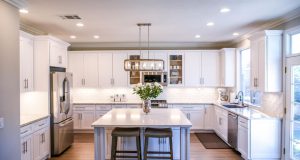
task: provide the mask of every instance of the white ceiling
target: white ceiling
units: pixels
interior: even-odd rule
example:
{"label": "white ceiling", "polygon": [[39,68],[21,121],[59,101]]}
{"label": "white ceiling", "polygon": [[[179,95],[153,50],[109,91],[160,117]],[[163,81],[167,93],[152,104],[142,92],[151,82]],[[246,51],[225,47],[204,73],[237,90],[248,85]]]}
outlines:
{"label": "white ceiling", "polygon": [[[231,36],[233,32],[238,32],[242,35],[247,33],[267,22],[274,20],[300,7],[300,0],[27,0],[29,13],[21,15],[21,22],[58,37],[69,42],[136,42],[138,39],[138,28],[135,23],[144,22],[148,22],[152,23],[150,30],[150,40],[154,42],[222,42],[231,41],[238,37]],[[78,14],[83,20],[62,20],[58,15],[67,15],[70,14]],[[218,11],[223,7],[229,7],[232,11],[223,15]],[[205,26],[208,21],[213,21],[216,25],[212,27]],[[86,25],[81,28],[76,27],[76,22],[82,22]],[[195,34],[200,34],[202,38],[196,39],[194,38]],[[74,40],[69,38],[70,35],[76,35],[77,39]],[[100,39],[93,39],[94,34],[100,35]],[[143,37],[146,38],[146,32],[143,32]]]}

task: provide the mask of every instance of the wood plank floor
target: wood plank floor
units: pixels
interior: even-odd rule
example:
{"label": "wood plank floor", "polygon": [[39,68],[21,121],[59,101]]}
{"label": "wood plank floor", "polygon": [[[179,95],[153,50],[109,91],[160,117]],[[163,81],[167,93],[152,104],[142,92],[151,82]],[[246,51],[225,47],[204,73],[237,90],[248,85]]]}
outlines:
{"label": "wood plank floor", "polygon": [[[74,139],[74,144],[65,152],[64,152],[61,156],[52,158],[49,160],[93,160],[94,158],[94,149],[93,138],[93,134],[75,134]],[[191,134],[191,144],[190,148],[191,156],[191,160],[242,160],[242,159],[236,152],[231,149],[205,149],[204,147],[198,139],[194,134]]]}

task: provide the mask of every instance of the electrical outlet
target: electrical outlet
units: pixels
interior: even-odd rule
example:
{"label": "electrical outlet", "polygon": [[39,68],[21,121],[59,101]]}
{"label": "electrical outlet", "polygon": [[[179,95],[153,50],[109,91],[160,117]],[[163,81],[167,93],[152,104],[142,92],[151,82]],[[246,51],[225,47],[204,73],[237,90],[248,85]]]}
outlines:
{"label": "electrical outlet", "polygon": [[0,120],[0,129],[3,128],[4,128],[4,118],[1,117]]}

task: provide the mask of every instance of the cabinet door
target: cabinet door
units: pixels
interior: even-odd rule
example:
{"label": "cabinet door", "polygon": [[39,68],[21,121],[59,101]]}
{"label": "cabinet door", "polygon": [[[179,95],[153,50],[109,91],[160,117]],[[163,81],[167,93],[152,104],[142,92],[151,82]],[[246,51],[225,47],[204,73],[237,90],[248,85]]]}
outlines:
{"label": "cabinet door", "polygon": [[200,86],[201,82],[201,52],[199,51],[188,51],[186,52],[185,53],[185,86],[190,87],[195,87]]}
{"label": "cabinet door", "polygon": [[248,129],[244,127],[239,125],[238,128],[238,151],[242,154],[242,158],[243,157],[246,158],[244,157],[248,158]]}
{"label": "cabinet door", "polygon": [[184,76],[184,72],[185,67],[184,60],[184,54],[176,51],[171,51],[173,52],[169,52],[169,58],[168,56],[169,62],[168,60],[169,78],[169,82],[170,86],[183,86],[184,82],[183,82],[185,74]]}
{"label": "cabinet door", "polygon": [[205,105],[204,118],[205,116],[204,123],[204,129],[210,130],[214,129],[215,120],[216,114],[215,116],[214,106],[212,105]]}
{"label": "cabinet door", "polygon": [[91,126],[94,121],[94,111],[82,111],[81,120],[81,129],[92,129],[92,126]]}
{"label": "cabinet door", "polygon": [[223,87],[234,87],[235,85],[235,48],[223,48],[220,53],[220,85]]}
{"label": "cabinet door", "polygon": [[33,60],[34,56],[33,45],[33,40],[26,38],[21,37],[20,40],[20,86],[21,92],[30,91],[32,91],[34,83],[33,82],[33,69],[34,62]]}
{"label": "cabinet door", "polygon": [[96,53],[84,53],[84,87],[95,88],[99,87],[98,86],[99,81],[98,80],[98,54]]}
{"label": "cabinet door", "polygon": [[69,71],[73,73],[73,87],[75,88],[79,88],[84,86],[84,63],[83,58],[84,58],[82,53],[70,53],[69,56]]}
{"label": "cabinet door", "polygon": [[50,130],[47,126],[47,128],[43,129],[42,134],[42,143],[40,145],[40,157],[43,158],[50,154],[49,152],[50,150]]}
{"label": "cabinet door", "polygon": [[217,51],[203,51],[202,54],[202,63],[201,67],[202,79],[202,84],[205,86],[213,87],[218,86],[220,86],[219,69],[219,52]]}
{"label": "cabinet door", "polygon": [[201,109],[194,111],[190,111],[189,113],[190,121],[192,122],[192,126],[191,129],[204,129],[204,108],[201,108]]}
{"label": "cabinet door", "polygon": [[99,70],[98,68],[99,76],[99,86],[102,88],[108,87],[108,88],[112,86],[113,70],[113,64],[112,53],[110,52],[100,52],[102,53],[98,54],[98,64]]}
{"label": "cabinet door", "polygon": [[34,160],[39,160],[45,158],[48,154],[49,156],[49,151],[50,139],[49,135],[50,131],[49,128],[45,128],[38,131],[33,134],[33,149],[34,147],[33,154]]}
{"label": "cabinet door", "polygon": [[127,59],[127,53],[125,52],[119,51],[121,52],[114,52],[113,55],[113,86],[116,87],[124,87],[128,86],[128,72],[124,70],[124,60]]}
{"label": "cabinet door", "polygon": [[32,138],[29,134],[29,136],[23,137],[21,139],[21,160],[32,160],[32,144],[31,140],[32,142]]}
{"label": "cabinet door", "polygon": [[81,121],[81,112],[79,111],[73,111],[73,119],[74,123],[73,124],[74,129],[80,129],[81,127],[80,123]]}

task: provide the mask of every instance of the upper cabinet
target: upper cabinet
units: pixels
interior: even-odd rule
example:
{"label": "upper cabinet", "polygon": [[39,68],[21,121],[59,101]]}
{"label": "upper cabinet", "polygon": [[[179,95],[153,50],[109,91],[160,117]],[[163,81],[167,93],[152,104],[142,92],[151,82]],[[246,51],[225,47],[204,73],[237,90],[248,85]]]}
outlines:
{"label": "upper cabinet", "polygon": [[98,86],[98,54],[94,52],[69,52],[69,66],[68,70],[73,73],[73,84],[74,88],[86,87],[89,88],[97,88]]}
{"label": "upper cabinet", "polygon": [[198,87],[200,86],[215,87],[220,85],[219,74],[219,52],[216,50],[199,51],[195,50],[190,50],[192,51],[185,51],[185,86],[190,87]]}
{"label": "upper cabinet", "polygon": [[235,60],[235,53],[236,49],[234,48],[224,48],[220,50],[220,86],[223,87],[234,87],[235,85],[235,69],[236,65]]}
{"label": "upper cabinet", "polygon": [[67,53],[68,53],[67,51],[69,44],[55,38],[51,37],[50,40],[50,49],[49,47],[50,55],[50,66],[54,67],[58,67],[67,68],[67,64],[68,64],[67,60],[68,58]]}
{"label": "upper cabinet", "polygon": [[251,90],[258,90],[262,92],[282,92],[282,30],[266,30],[266,31],[260,32],[254,35],[250,38],[251,44],[250,53],[251,51]]}
{"label": "upper cabinet", "polygon": [[98,55],[98,62],[99,82],[99,86],[102,88],[108,88],[113,86],[113,58],[112,51],[100,51]]}
{"label": "upper cabinet", "polygon": [[177,51],[174,51],[168,54],[169,55],[168,59],[169,59],[168,65],[169,71],[169,85],[172,86],[183,86],[184,82],[183,83],[184,77],[184,54]]}
{"label": "upper cabinet", "polygon": [[113,75],[112,80],[114,88],[115,87],[124,87],[128,86],[128,72],[124,70],[124,60],[128,58],[127,56],[127,52],[123,51],[114,51],[113,56],[113,65],[112,67],[113,71]]}
{"label": "upper cabinet", "polygon": [[33,91],[34,87],[34,37],[24,32],[21,32],[20,43],[20,91],[23,92]]}

